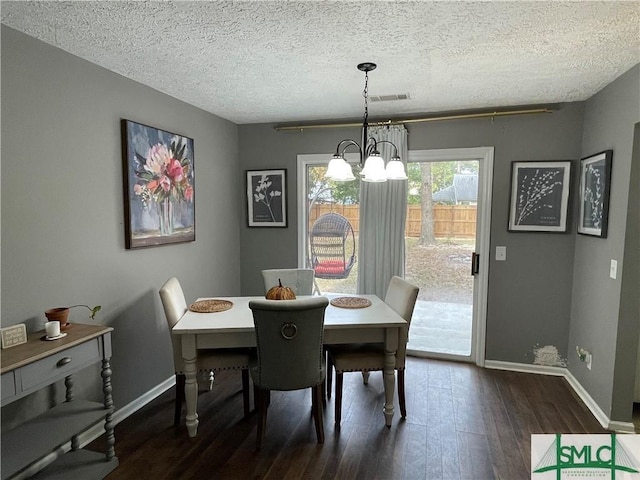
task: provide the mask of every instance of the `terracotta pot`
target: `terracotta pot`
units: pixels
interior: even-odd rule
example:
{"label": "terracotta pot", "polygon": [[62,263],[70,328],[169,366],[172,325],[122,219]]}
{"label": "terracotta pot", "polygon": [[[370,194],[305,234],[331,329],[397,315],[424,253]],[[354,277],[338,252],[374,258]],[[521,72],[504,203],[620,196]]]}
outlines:
{"label": "terracotta pot", "polygon": [[69,308],[65,307],[58,307],[45,311],[45,315],[49,321],[59,321],[61,330],[63,330],[67,328],[69,324],[68,323]]}

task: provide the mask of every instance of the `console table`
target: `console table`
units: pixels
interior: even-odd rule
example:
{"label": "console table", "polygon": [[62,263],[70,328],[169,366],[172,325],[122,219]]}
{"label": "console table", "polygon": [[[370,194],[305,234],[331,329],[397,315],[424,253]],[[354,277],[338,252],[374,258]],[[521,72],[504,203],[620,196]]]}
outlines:
{"label": "console table", "polygon": [[[66,390],[66,401],[57,405],[41,415],[16,427],[2,435],[1,456],[1,479],[22,478],[30,473],[28,468],[71,441],[71,452],[60,456],[32,478],[101,479],[119,465],[114,451],[115,439],[112,420],[113,410],[110,361],[111,355],[111,327],[91,325],[73,324],[66,331],[66,337],[53,341],[43,341],[44,331],[29,334],[27,343],[3,350],[0,360],[1,386],[1,406],[6,405],[55,382],[64,379]],[[104,402],[98,403],[74,398],[72,374],[98,362],[102,363],[102,374]],[[104,420],[107,443],[106,454],[80,449],[78,435]]]}

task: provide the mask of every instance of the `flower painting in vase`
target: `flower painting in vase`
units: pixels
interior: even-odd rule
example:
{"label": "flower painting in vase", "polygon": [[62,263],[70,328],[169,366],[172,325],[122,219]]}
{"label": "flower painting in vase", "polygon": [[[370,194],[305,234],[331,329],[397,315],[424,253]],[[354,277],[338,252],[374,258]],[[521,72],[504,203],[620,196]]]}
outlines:
{"label": "flower painting in vase", "polygon": [[187,137],[123,119],[123,157],[125,169],[125,240],[127,248],[136,248],[191,241],[195,240],[194,186],[195,182],[193,140]]}

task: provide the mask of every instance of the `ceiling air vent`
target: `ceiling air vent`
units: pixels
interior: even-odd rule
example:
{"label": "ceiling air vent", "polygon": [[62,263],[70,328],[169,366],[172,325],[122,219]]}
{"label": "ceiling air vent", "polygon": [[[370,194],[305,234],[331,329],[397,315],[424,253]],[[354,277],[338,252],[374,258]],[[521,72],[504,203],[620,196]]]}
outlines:
{"label": "ceiling air vent", "polygon": [[410,99],[410,95],[408,93],[404,94],[382,95],[370,95],[368,99],[372,102],[394,101],[401,100],[406,100]]}

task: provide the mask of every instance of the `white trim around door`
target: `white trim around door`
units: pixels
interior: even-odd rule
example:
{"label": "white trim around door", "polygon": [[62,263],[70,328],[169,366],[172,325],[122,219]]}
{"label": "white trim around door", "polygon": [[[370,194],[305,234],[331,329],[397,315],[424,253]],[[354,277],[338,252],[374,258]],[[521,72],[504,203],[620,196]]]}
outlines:
{"label": "white trim around door", "polygon": [[413,162],[479,160],[478,193],[478,224],[480,225],[478,237],[476,243],[476,250],[479,254],[479,272],[476,277],[473,294],[474,298],[472,342],[470,360],[480,367],[484,366],[485,360],[486,328],[487,297],[488,291],[488,275],[490,248],[491,207],[494,147],[474,147],[470,148],[437,149],[429,150],[410,150],[408,161]]}

